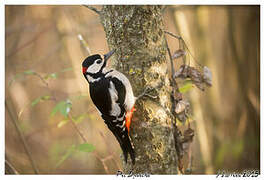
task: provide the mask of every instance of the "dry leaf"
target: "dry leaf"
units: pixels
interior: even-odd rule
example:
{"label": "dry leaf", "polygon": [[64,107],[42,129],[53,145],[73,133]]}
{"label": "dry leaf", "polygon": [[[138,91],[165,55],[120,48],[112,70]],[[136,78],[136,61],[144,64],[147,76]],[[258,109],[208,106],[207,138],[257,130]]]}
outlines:
{"label": "dry leaf", "polygon": [[184,140],[183,138],[184,142],[188,142],[188,141],[192,142],[194,135],[194,130],[190,128],[189,128],[185,130],[184,133]]}
{"label": "dry leaf", "polygon": [[203,71],[203,77],[204,81],[208,86],[212,86],[212,73],[210,69],[206,66],[204,66]]}
{"label": "dry leaf", "polygon": [[184,50],[180,49],[176,51],[175,51],[173,55],[172,54],[172,59],[176,59],[185,55],[186,55],[186,52]]}
{"label": "dry leaf", "polygon": [[209,86],[213,85],[212,84],[212,74],[209,68],[205,66],[204,65],[203,72],[203,73],[196,69],[196,68],[186,65],[182,65],[179,70],[175,72],[174,77],[177,78],[183,78],[181,79],[190,78],[192,82],[192,83],[196,85],[196,87],[203,91],[204,91],[205,87],[205,84]]}
{"label": "dry leaf", "polygon": [[185,109],[187,112],[187,107],[188,109],[190,105],[188,101],[182,100],[178,102],[176,106],[175,111],[177,114],[184,112],[185,112]]}

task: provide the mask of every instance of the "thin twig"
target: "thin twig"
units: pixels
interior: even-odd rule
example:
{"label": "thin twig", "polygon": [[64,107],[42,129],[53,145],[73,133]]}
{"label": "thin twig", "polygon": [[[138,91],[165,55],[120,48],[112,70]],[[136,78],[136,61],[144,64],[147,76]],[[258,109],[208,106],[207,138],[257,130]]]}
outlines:
{"label": "thin twig", "polygon": [[80,34],[78,34],[78,38],[81,42],[83,46],[83,48],[84,46],[89,55],[91,54],[91,51],[87,43],[84,39],[82,35]]}
{"label": "thin twig", "polygon": [[91,10],[100,15],[101,11],[100,11],[93,7],[88,5],[82,5],[85,7]]}
{"label": "thin twig", "polygon": [[[53,100],[56,104],[57,99],[53,92],[50,88],[48,82],[39,74],[35,72],[34,75],[36,75],[42,82],[47,88],[49,90],[52,95],[51,94],[52,98],[51,100]],[[71,120],[72,121],[70,121],[75,129],[83,140],[84,142],[88,142],[87,140],[83,134],[78,128],[72,120],[73,119],[71,114],[69,113],[68,115]]]}
{"label": "thin twig", "polygon": [[[172,92],[171,92],[172,94],[170,95],[174,96],[175,92],[178,92],[179,94],[179,89],[174,77],[174,73],[175,73],[173,61],[172,57],[168,44],[166,37],[164,37],[166,46],[170,60],[171,66],[171,78],[173,85]],[[171,120],[171,129],[173,136],[174,143],[173,141],[173,147],[177,148],[176,147],[177,140],[175,136],[176,132],[175,126],[176,127],[177,127],[176,124],[176,120],[177,119],[173,118]],[[176,106],[176,102],[173,98],[173,104],[172,109],[174,110]],[[177,155],[177,159],[179,160],[179,158]],[[176,164],[179,165],[179,163]],[[176,150],[177,152],[177,149]]]}
{"label": "thin twig", "polygon": [[39,74],[40,73],[34,72],[34,75],[38,77],[50,92],[52,97],[51,100],[56,101],[57,101],[57,99],[55,95],[54,96],[54,92],[50,89],[48,82]]}
{"label": "thin twig", "polygon": [[[85,136],[82,132],[83,131],[80,131],[76,124],[73,121],[73,115],[72,117],[71,112],[69,112],[68,117],[70,118],[70,122],[72,126],[73,126],[75,130],[81,138],[84,141],[82,142],[88,143],[88,141]],[[52,99],[55,103],[57,100],[57,99],[53,92],[50,88],[48,83],[40,74],[36,73],[35,74],[36,76],[40,78],[42,82],[47,88],[51,93],[52,98],[51,101]],[[109,173],[109,170],[105,162],[105,160],[100,157],[96,151],[93,152],[93,153],[98,160],[103,164],[104,169],[106,173]]]}
{"label": "thin twig", "polygon": [[[39,73],[35,72],[34,71],[34,75],[38,77],[41,81],[47,88],[50,91],[52,99],[51,97],[52,102],[53,100],[56,104],[57,100],[57,99],[54,93],[50,87],[49,88],[49,84]],[[85,136],[79,129],[75,123],[73,121],[73,115],[72,117],[71,112],[69,112],[68,116],[70,119],[71,124],[75,130],[84,142],[88,143],[88,141]],[[105,173],[109,173],[109,170],[105,162],[108,158],[106,159],[107,158],[102,159],[95,150],[94,153],[94,154],[96,158],[100,160],[103,165],[104,169],[107,172]],[[83,37],[79,35],[78,37],[79,39],[86,48],[86,49],[90,55],[90,49],[89,49],[87,44],[83,38]],[[94,11],[99,14],[100,12],[95,8],[85,5],[84,6]]]}
{"label": "thin twig", "polygon": [[96,151],[93,152],[93,153],[96,158],[101,161],[102,164],[106,173],[110,173],[108,168],[105,162],[105,160],[100,157]]}
{"label": "thin twig", "polygon": [[5,169],[8,171],[9,171],[10,174],[14,174],[18,175],[19,173],[18,172],[11,163],[7,160],[5,160],[5,167],[6,165]]}
{"label": "thin twig", "polygon": [[[71,122],[70,120],[71,124],[79,135],[83,141],[83,142],[88,143],[88,141],[85,136],[79,129],[76,125],[72,120],[72,115],[69,113],[68,115],[71,120]],[[98,160],[101,161],[102,164],[106,173],[109,173],[109,170],[105,162],[105,158],[102,159],[96,151],[93,152],[93,153]]]}
{"label": "thin twig", "polygon": [[[105,162],[109,156],[107,157],[102,159],[96,151],[93,152],[93,153],[96,158],[100,161],[101,161],[102,164],[106,173],[110,173],[108,168]],[[72,120],[72,116],[69,114],[69,118],[71,119],[71,121],[70,121],[75,130],[77,131],[82,140],[86,143],[89,141],[85,138],[85,137],[83,133],[80,131],[76,125]]]}
{"label": "thin twig", "polygon": [[[118,161],[117,163],[117,159],[113,157],[114,153],[113,150],[112,152],[110,148],[107,148],[108,151],[111,156],[112,154],[112,159],[113,159],[118,169],[121,169],[121,166],[120,168]],[[99,132],[105,143],[108,144],[106,139],[103,133],[101,131]]]}
{"label": "thin twig", "polygon": [[164,30],[165,33],[170,35],[175,38],[183,42],[184,45],[187,50],[194,61],[196,63],[201,67],[203,67],[195,58],[191,52],[186,44],[186,43],[182,37],[180,36],[178,36],[168,31]]}
{"label": "thin twig", "polygon": [[181,36],[176,35],[171,32],[164,30],[165,33],[170,35],[178,39],[182,39]]}
{"label": "thin twig", "polygon": [[76,133],[77,131],[79,135],[83,141],[87,143],[88,141],[85,136],[79,129],[75,123],[73,121],[72,115],[70,113],[69,111],[68,117],[72,120],[70,121],[72,126],[73,126],[76,131]]}
{"label": "thin twig", "polygon": [[16,129],[16,130],[18,133],[23,145],[27,155],[31,163],[33,169],[35,173],[35,174],[39,174],[39,171],[35,163],[31,154],[33,154],[30,151],[26,141],[22,132],[18,126],[16,120],[16,119],[11,112],[11,111],[5,99],[5,105],[8,112],[10,116],[10,118],[12,121]]}
{"label": "thin twig", "polygon": [[45,80],[41,75],[36,72],[34,72],[34,75],[38,77],[42,82],[44,85],[45,83],[45,85],[49,90],[49,85],[47,81],[45,81]]}
{"label": "thin twig", "polygon": [[179,94],[179,89],[174,77],[175,70],[174,69],[173,59],[168,45],[167,39],[165,38],[166,47],[169,55],[171,67],[171,75],[173,86],[176,87],[172,89],[175,89]]}
{"label": "thin twig", "polygon": [[[173,59],[171,55],[170,48],[169,50],[168,44],[166,38],[165,38],[167,50],[170,57],[171,68],[172,74],[173,92],[174,94],[175,92],[173,91],[177,91],[177,93],[180,93],[176,82],[174,77],[174,73],[175,71],[173,65]],[[166,33],[176,38],[181,42],[178,43],[181,43],[182,42],[184,46],[183,48],[186,48],[193,59],[198,65],[202,67],[195,59],[191,53],[185,42],[182,38],[183,37],[175,35],[172,33],[167,31],[163,31]],[[191,141],[188,148],[188,157],[189,161],[188,162],[187,173],[191,173],[192,169],[192,154]],[[178,156],[179,168],[179,169],[182,174],[184,173],[183,168],[181,157]],[[171,126],[174,126],[173,131],[173,133],[178,131],[181,132],[178,128],[176,124],[172,124],[173,121],[171,121]],[[179,143],[180,147],[181,146],[183,142],[181,142],[178,140],[179,139],[175,137],[173,138],[178,141],[174,143]],[[172,105],[176,107],[176,101],[174,100]],[[188,122],[188,128],[190,128],[190,122]],[[176,150],[178,151],[177,147]],[[176,88],[173,87],[175,86]]]}

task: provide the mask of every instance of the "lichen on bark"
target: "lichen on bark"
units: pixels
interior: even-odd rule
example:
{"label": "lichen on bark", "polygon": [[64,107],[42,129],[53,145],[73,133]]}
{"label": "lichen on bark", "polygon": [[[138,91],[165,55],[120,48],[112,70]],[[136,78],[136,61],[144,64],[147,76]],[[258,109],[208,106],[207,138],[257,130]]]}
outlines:
{"label": "lichen on bark", "polygon": [[131,170],[135,173],[168,174],[177,174],[177,155],[174,146],[174,140],[170,124],[172,116],[168,113],[171,109],[169,75],[167,69],[166,55],[167,51],[165,43],[161,10],[161,6],[103,6],[100,16],[105,32],[110,50],[115,48],[116,52],[114,56],[112,66],[119,71],[123,73],[129,78],[136,96],[143,92],[147,86],[156,88],[150,93],[158,98],[153,99],[148,97],[140,99],[136,103],[136,110],[132,122],[130,134],[136,155],[136,163],[133,167],[130,160],[127,164],[123,163],[124,172],[127,173]]}

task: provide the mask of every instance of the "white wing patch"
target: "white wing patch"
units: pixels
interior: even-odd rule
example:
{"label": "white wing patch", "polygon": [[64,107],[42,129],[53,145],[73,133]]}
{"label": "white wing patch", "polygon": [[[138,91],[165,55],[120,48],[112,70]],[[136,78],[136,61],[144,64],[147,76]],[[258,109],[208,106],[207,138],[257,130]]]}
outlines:
{"label": "white wing patch", "polygon": [[121,110],[118,103],[116,102],[118,99],[118,94],[112,81],[110,81],[109,94],[110,92],[111,102],[112,102],[111,107],[110,115],[115,116],[116,116],[116,117],[120,115],[121,111]]}
{"label": "white wing patch", "polygon": [[[125,75],[116,70],[112,69],[113,71],[108,73],[106,76],[107,77],[114,77],[118,78],[122,82],[126,89],[125,104],[124,103],[125,107],[125,108],[127,112],[131,110],[133,107],[135,103],[135,99],[131,85],[129,81]],[[106,69],[105,69],[105,71],[110,71]]]}

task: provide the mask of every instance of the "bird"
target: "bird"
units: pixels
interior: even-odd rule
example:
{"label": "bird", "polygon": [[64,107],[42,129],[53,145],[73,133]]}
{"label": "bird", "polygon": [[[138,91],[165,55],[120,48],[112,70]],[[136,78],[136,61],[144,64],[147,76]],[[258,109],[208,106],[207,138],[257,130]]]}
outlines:
{"label": "bird", "polygon": [[90,96],[100,115],[109,129],[114,135],[119,143],[124,155],[125,162],[127,163],[128,155],[129,153],[133,164],[135,164],[135,153],[134,148],[129,135],[129,131],[132,117],[133,113],[135,110],[134,105],[137,98],[134,96],[131,84],[127,77],[122,73],[112,68],[106,67],[108,59],[114,54],[115,50],[113,50],[106,54],[102,58],[100,54],[96,54],[88,56],[82,63],[82,70],[83,74],[89,85],[89,90]]}

